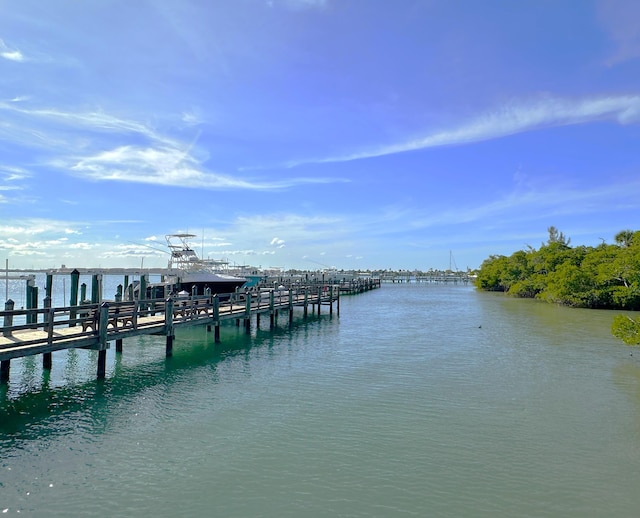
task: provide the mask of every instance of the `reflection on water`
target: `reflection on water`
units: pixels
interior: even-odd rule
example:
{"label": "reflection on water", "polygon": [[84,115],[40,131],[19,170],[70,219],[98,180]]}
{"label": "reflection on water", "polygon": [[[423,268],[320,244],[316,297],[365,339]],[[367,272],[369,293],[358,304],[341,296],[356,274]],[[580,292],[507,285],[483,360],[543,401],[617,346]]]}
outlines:
{"label": "reflection on water", "polygon": [[234,325],[224,326],[220,346],[203,327],[179,333],[172,358],[165,358],[163,337],[143,337],[125,342],[122,356],[109,349],[107,379],[95,380],[96,353],[82,350],[54,354],[53,371],[43,373],[39,356],[12,364],[11,385],[0,387],[0,508],[10,515],[57,516],[114,514],[132,516],[383,516],[634,516],[640,504],[636,478],[640,454],[640,357],[609,335],[611,313],[575,310],[475,291],[463,286],[391,285],[361,296],[341,298],[341,317],[315,316],[269,330],[267,322],[248,336]]}

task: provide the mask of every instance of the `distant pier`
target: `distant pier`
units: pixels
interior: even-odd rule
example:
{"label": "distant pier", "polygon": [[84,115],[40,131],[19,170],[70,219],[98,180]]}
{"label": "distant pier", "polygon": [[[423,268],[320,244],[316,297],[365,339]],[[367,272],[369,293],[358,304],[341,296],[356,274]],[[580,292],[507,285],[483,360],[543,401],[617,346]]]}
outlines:
{"label": "distant pier", "polygon": [[440,283],[467,284],[474,281],[474,276],[467,272],[455,271],[435,271],[431,272],[423,272],[419,273],[411,272],[384,272],[380,274],[380,281],[386,283]]}

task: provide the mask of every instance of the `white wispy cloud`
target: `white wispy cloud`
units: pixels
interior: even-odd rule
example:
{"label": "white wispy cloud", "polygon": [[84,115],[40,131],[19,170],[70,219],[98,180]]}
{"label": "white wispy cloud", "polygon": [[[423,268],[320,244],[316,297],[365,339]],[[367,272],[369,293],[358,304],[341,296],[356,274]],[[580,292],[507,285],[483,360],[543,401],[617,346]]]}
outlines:
{"label": "white wispy cloud", "polygon": [[294,160],[284,164],[289,167],[310,163],[320,163],[343,162],[382,156],[437,147],[467,144],[500,138],[544,128],[581,124],[603,121],[611,121],[621,124],[630,124],[640,122],[640,94],[626,96],[612,96],[578,100],[550,98],[524,103],[511,103],[475,118],[453,129],[432,132],[425,136],[390,145],[376,147],[367,150],[329,157],[310,159]]}
{"label": "white wispy cloud", "polygon": [[196,158],[175,147],[159,147],[120,146],[111,150],[80,158],[74,163],[57,162],[57,166],[64,169],[68,168],[72,174],[96,181],[113,181],[216,190],[233,189],[264,190],[273,190],[289,188],[298,185],[342,182],[346,180],[333,178],[293,178],[270,181],[244,179],[239,177],[205,171]]}
{"label": "white wispy cloud", "polygon": [[3,180],[9,182],[21,181],[32,176],[30,172],[24,168],[13,166],[4,165],[0,165],[0,175],[3,176]]}
{"label": "white wispy cloud", "polygon": [[153,141],[175,143],[174,139],[169,139],[149,125],[133,120],[114,116],[100,110],[88,111],[66,111],[49,108],[32,108],[22,103],[16,103],[16,99],[22,101],[28,98],[20,97],[8,102],[0,102],[0,109],[20,114],[28,117],[45,119],[76,128],[79,126],[89,130],[129,134],[137,134]]}
{"label": "white wispy cloud", "polygon": [[12,61],[21,62],[25,61],[25,57],[20,50],[14,48],[10,48],[1,38],[0,40],[0,57]]}
{"label": "white wispy cloud", "polygon": [[[71,174],[95,181],[112,181],[215,190],[235,189],[246,190],[274,190],[287,189],[298,185],[340,183],[346,183],[348,179],[323,177],[304,177],[269,180],[246,178],[207,170],[195,151],[197,136],[190,142],[184,142],[166,135],[152,126],[138,121],[117,117],[99,110],[79,112],[34,108],[20,104],[0,101],[0,109],[26,117],[43,119],[66,127],[68,132],[82,128],[93,133],[84,133],[77,138],[83,144],[71,149],[64,134],[49,126],[41,130],[34,129],[30,126],[10,127],[4,129],[8,139],[21,135],[21,143],[38,144],[56,151],[57,155],[49,160],[49,164]],[[101,137],[101,133],[113,134],[122,140],[142,140],[143,144],[115,145]],[[198,123],[195,116],[183,114],[183,122]]]}

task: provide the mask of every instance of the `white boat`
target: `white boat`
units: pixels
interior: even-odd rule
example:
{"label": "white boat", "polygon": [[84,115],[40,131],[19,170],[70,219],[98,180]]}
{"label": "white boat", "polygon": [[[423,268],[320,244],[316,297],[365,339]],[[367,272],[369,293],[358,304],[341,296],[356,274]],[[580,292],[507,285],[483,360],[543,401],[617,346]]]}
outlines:
{"label": "white boat", "polygon": [[170,255],[167,274],[162,282],[149,284],[146,290],[147,298],[162,298],[181,292],[186,292],[192,296],[209,294],[213,295],[218,294],[224,298],[246,283],[246,278],[226,274],[217,270],[224,266],[227,262],[199,258],[197,254],[189,244],[189,240],[197,236],[193,234],[181,233],[165,236]]}

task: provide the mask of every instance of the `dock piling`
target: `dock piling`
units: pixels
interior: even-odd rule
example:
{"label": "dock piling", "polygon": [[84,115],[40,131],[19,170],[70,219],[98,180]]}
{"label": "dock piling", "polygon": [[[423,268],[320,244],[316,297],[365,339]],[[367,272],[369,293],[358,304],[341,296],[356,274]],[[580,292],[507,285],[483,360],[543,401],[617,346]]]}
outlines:
{"label": "dock piling", "polygon": [[3,360],[1,361],[0,362],[0,383],[8,383],[9,381],[10,369],[10,360]]}
{"label": "dock piling", "polygon": [[[278,311],[289,311],[289,325],[293,323],[294,307],[302,307],[306,318],[309,303],[314,314],[317,303],[319,316],[323,305],[329,305],[328,314],[334,314],[333,302],[339,315],[341,292],[353,294],[381,286],[379,281],[373,282],[360,280],[333,284],[313,282],[305,286],[292,282],[281,282],[278,287],[261,292],[268,295],[268,303],[255,292],[237,292],[229,296],[225,294],[223,303],[216,295],[159,299],[145,298],[145,300],[105,302],[92,304],[87,301],[83,305],[52,307],[52,296],[46,296],[42,310],[38,308],[32,297],[28,307],[16,309],[13,300],[7,300],[2,315],[3,327],[0,333],[0,381],[9,381],[10,359],[39,354],[43,355],[43,370],[49,372],[52,367],[52,351],[74,348],[84,348],[98,351],[97,378],[106,377],[106,354],[110,341],[116,341],[116,353],[122,353],[123,339],[130,336],[145,335],[166,335],[166,356],[171,357],[177,327],[203,325],[210,331],[213,326],[215,344],[220,342],[220,329],[222,321],[243,320],[247,334],[251,332],[251,319],[256,315],[256,325],[259,331],[262,314],[269,314],[272,330],[277,324]],[[72,299],[77,299],[79,278],[78,270],[72,271]],[[24,324],[24,317],[33,317],[33,323]],[[124,290],[124,286],[119,286],[116,299]],[[95,293],[101,293],[99,285]],[[94,276],[94,283],[100,280]]]}

